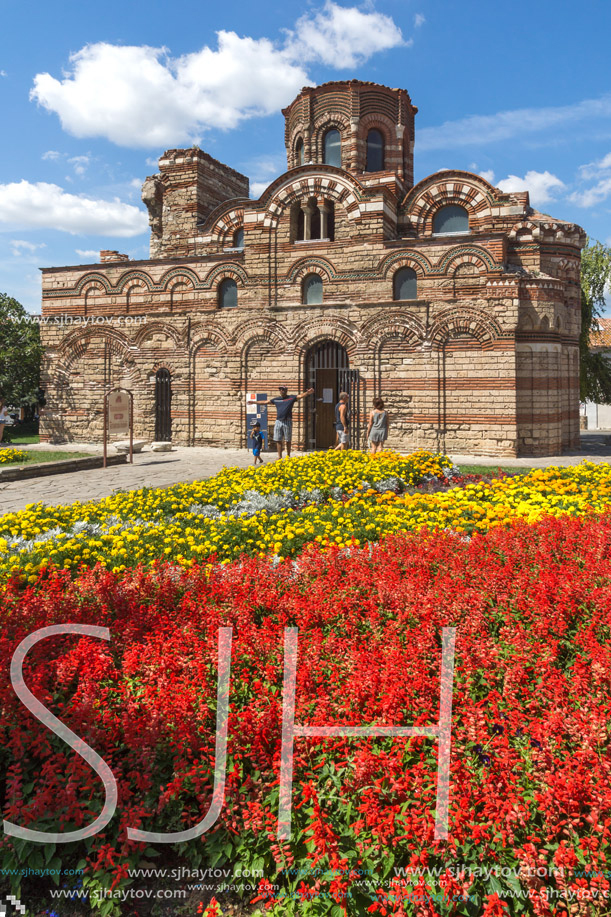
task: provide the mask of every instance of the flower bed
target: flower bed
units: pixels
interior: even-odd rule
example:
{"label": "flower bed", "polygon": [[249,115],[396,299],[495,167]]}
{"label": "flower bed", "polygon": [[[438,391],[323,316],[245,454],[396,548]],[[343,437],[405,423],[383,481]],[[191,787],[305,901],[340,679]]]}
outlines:
{"label": "flower bed", "polygon": [[35,582],[41,570],[54,566],[75,572],[99,562],[115,572],[169,558],[185,568],[211,557],[223,563],[244,555],[295,557],[310,543],[356,547],[396,532],[451,529],[469,534],[520,521],[534,522],[544,516],[577,515],[603,511],[611,502],[611,465],[586,463],[568,468],[550,468],[512,477],[503,476],[488,483],[464,482],[444,492],[428,493],[415,490],[426,481],[460,480],[449,459],[422,452],[406,458],[389,452],[373,459],[358,452],[316,454],[267,465],[260,469],[226,469],[209,480],[156,490],[150,489],[118,494],[103,500],[50,508],[40,504],[0,517],[0,580],[16,574],[24,581]]}
{"label": "flower bed", "polygon": [[[119,808],[108,828],[82,845],[49,845],[49,851],[5,836],[0,844],[3,868],[69,865],[85,869],[84,888],[129,886],[128,870],[162,852],[157,864],[166,864],[171,850],[127,841],[126,826],[171,832],[196,824],[210,808],[214,762],[217,634],[220,626],[233,627],[226,801],[218,823],[202,840],[178,847],[182,861],[193,867],[240,866],[245,872],[263,870],[265,878],[250,895],[270,917],[340,915],[562,915],[577,901],[582,915],[607,915],[611,816],[611,515],[547,520],[529,526],[520,523],[466,539],[451,533],[393,537],[369,549],[310,548],[296,563],[254,558],[223,566],[182,569],[171,563],[148,571],[87,571],[73,581],[67,572],[50,574],[42,588],[10,584],[3,595],[1,768],[6,777],[4,817],[24,826],[65,831],[90,823],[103,804],[104,787],[88,765],[25,712],[9,685],[8,664],[18,642],[39,627],[68,622],[108,626],[111,642],[75,636],[52,637],[31,649],[26,665],[26,682],[39,698],[110,764],[119,784]],[[278,769],[282,723],[283,635],[286,626],[299,627],[296,722],[314,725],[427,725],[439,721],[440,628],[457,627],[453,706],[449,840],[434,840],[437,744],[429,739],[296,739],[292,841],[277,841]]]}
{"label": "flower bed", "polygon": [[0,448],[0,465],[8,464],[26,461],[29,455],[25,451],[15,448]]}

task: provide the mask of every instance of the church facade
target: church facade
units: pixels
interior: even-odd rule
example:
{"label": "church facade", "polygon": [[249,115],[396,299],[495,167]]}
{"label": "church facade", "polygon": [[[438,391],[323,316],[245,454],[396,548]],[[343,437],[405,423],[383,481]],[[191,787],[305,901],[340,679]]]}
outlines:
{"label": "church facade", "polygon": [[46,353],[43,380],[47,403],[41,417],[41,440],[95,442],[103,437],[103,392],[120,385],[134,393],[135,437],[187,445],[245,447],[253,396],[275,397],[280,383],[296,393],[313,386],[315,393],[299,402],[294,417],[294,446],[307,450],[327,448],[333,441],[333,407],[342,389],[351,395],[353,445],[364,445],[365,419],[374,396],[382,396],[391,417],[390,445],[405,452],[417,449],[500,456],[557,454],[579,446],[580,251],[585,243],[584,230],[532,210],[527,192],[504,194],[477,174],[444,170],[413,184],[414,108],[407,91],[354,80],[305,88],[284,112],[287,171],[270,184],[258,201],[249,199],[249,179],[197,149],[168,150],[142,188],[151,228],[150,260],[135,262],[115,251],[101,252],[100,263],[43,270],[42,335]]}

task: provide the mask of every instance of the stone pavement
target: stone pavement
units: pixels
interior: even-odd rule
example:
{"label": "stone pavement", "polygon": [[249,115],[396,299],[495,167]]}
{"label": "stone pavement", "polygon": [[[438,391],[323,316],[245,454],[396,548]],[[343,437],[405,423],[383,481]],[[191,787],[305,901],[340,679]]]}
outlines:
{"label": "stone pavement", "polygon": [[[252,463],[252,454],[245,450],[196,447],[175,447],[171,453],[154,453],[148,450],[134,456],[134,463],[101,469],[74,472],[54,476],[0,484],[0,514],[23,509],[27,504],[39,502],[55,505],[102,498],[120,490],[138,489],[145,486],[162,487],[185,481],[192,481],[212,476],[224,466],[249,467]],[[507,458],[452,455],[457,464],[486,465],[492,467],[545,467],[551,465],[573,465],[585,460],[596,462],[611,461],[611,431],[582,432],[582,452],[562,456],[539,458]],[[64,452],[73,451],[101,454],[100,445],[78,444],[53,446],[46,444],[27,446],[27,449]],[[264,462],[275,461],[275,454],[264,454]]]}

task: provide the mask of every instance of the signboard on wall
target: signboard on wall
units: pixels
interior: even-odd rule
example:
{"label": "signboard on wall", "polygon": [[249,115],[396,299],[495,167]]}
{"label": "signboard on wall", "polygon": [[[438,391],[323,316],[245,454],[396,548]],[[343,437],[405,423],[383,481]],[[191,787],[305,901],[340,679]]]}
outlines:
{"label": "signboard on wall", "polygon": [[262,403],[268,399],[267,393],[258,393],[248,392],[246,395],[247,444],[249,449],[253,446],[250,438],[252,428],[256,422],[259,422],[264,443],[263,447],[266,451],[269,445],[268,424],[268,409],[266,405]]}

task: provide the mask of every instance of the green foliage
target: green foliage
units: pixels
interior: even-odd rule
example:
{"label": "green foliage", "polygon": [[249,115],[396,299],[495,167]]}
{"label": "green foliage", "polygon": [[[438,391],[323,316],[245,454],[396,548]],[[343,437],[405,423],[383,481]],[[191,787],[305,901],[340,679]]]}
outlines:
{"label": "green foliage", "polygon": [[0,397],[9,406],[31,405],[37,403],[37,391],[39,386],[42,351],[39,324],[28,320],[29,316],[25,309],[18,301],[4,293],[0,293]]}
{"label": "green foliage", "polygon": [[590,337],[605,306],[604,290],[611,281],[611,248],[599,242],[592,242],[589,238],[582,252],[581,269],[581,314],[580,355],[580,397],[582,401],[591,401],[599,403],[611,403],[611,365],[601,353],[590,352]]}

